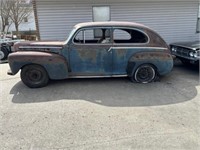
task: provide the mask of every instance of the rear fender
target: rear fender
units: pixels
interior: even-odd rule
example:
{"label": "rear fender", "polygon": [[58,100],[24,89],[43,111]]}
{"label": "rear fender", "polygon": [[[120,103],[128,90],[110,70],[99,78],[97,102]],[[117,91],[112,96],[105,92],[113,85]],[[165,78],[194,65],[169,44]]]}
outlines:
{"label": "rear fender", "polygon": [[172,55],[166,52],[140,52],[135,54],[129,59],[127,69],[127,72],[128,76],[132,76],[138,67],[139,66],[143,64],[149,64],[153,65],[156,69],[157,73],[160,75],[164,75],[170,72],[172,72],[171,71],[173,67],[173,60]]}
{"label": "rear fender", "polygon": [[14,75],[15,74],[22,68],[26,65],[35,64],[43,66],[46,70],[51,80],[52,79],[63,79],[68,77],[68,64],[66,60],[63,56],[57,54],[51,53],[42,52],[28,51],[24,52],[20,51],[18,52],[12,53],[8,56],[8,60],[12,74]]}

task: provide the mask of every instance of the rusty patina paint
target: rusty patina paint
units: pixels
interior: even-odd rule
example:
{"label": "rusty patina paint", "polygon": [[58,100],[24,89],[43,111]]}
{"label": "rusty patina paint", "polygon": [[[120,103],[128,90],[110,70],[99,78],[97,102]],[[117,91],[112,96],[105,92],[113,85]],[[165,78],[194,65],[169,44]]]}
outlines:
{"label": "rusty patina paint", "polygon": [[68,76],[68,64],[66,59],[62,56],[57,54],[51,53],[42,52],[32,51],[26,51],[22,52],[18,51],[20,52],[16,52],[9,55],[8,58],[9,63],[12,73],[15,74],[22,68],[26,65],[35,64],[37,64],[43,66],[47,71],[51,79],[60,79],[67,78]]}
{"label": "rusty patina paint", "polygon": [[81,59],[82,57],[82,60],[88,59],[86,60],[92,60],[92,62],[95,62],[96,60],[97,51],[93,50],[82,49],[78,49],[77,52],[80,57]]}
{"label": "rusty patina paint", "polygon": [[124,57],[125,53],[126,55],[126,50],[124,49],[118,49],[116,52],[118,57]]}
{"label": "rusty patina paint", "polygon": [[172,56],[168,53],[164,52],[157,52],[151,51],[153,52],[139,52],[134,55],[129,61],[130,64],[133,64],[134,62],[134,66],[129,65],[129,67],[133,67],[131,69],[129,68],[127,69],[131,72],[127,73],[131,76],[134,72],[136,68],[142,64],[152,64],[157,70],[158,74],[163,75],[168,73],[172,70],[173,66],[173,60]]}
{"label": "rusty patina paint", "polygon": [[[132,76],[138,66],[142,64],[147,63],[154,65],[160,75],[164,75],[170,72],[173,66],[173,60],[170,54],[169,47],[165,42],[157,33],[145,26],[140,24],[135,23],[121,22],[94,22],[92,23],[85,23],[79,24],[75,26],[72,33],[68,39],[64,42],[54,42],[50,41],[34,42],[27,42],[19,43],[15,45],[15,51],[18,51],[9,56],[8,59],[12,74],[15,74],[26,65],[33,64],[37,64],[43,66],[47,70],[48,74],[51,79],[62,79],[70,77],[83,75],[84,76],[104,76],[123,75],[127,75]],[[73,36],[76,35],[79,30],[87,28],[95,28],[97,27],[109,28],[112,34],[114,28],[118,28],[118,27],[130,29],[136,29],[140,31],[145,33],[149,38],[148,42],[144,43],[121,43],[121,44],[113,42],[113,35],[110,42],[106,44],[98,43],[94,44],[74,43],[73,40]]]}
{"label": "rusty patina paint", "polygon": [[157,52],[141,52],[137,53],[132,57],[130,61],[135,60],[142,60],[140,61],[144,60],[149,59],[147,60],[152,59],[157,60],[157,59],[165,61],[166,60],[171,60],[172,58],[170,54],[169,53]]}

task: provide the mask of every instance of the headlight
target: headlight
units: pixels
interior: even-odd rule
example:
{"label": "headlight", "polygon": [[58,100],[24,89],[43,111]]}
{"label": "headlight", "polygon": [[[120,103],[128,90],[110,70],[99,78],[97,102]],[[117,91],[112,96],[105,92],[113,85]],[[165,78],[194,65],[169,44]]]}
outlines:
{"label": "headlight", "polygon": [[173,47],[171,48],[172,52],[176,52],[177,51],[176,47]]}
{"label": "headlight", "polygon": [[193,52],[189,52],[189,56],[192,57],[194,57],[194,53]]}
{"label": "headlight", "polygon": [[198,58],[200,57],[200,51],[196,51],[196,53],[195,51],[193,57]]}

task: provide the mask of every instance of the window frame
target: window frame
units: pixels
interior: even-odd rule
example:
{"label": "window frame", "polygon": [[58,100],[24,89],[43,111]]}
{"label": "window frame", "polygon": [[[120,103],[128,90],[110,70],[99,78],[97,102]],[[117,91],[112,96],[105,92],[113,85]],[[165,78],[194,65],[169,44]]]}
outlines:
{"label": "window frame", "polygon": [[[103,26],[101,27],[84,27],[77,30],[72,38],[72,43],[75,45],[112,45],[113,43],[113,31],[112,27],[108,26]],[[110,43],[78,43],[74,42],[75,37],[79,34],[79,32],[87,30],[91,30],[100,29],[98,28],[109,29],[110,29],[110,34],[111,32],[110,37]],[[85,41],[85,32],[83,32],[83,37],[84,39],[83,40]]]}
{"label": "window frame", "polygon": [[[112,34],[113,40],[112,38],[113,45],[144,45],[149,44],[150,40],[150,39],[149,35],[145,32],[137,28],[132,27],[134,28],[130,27],[113,27]],[[135,30],[142,33],[143,34],[147,37],[147,42],[143,43],[115,43],[114,40],[114,30],[117,29],[126,29]]]}
{"label": "window frame", "polygon": [[27,16],[23,18],[23,22],[26,23],[28,23],[28,17]]}

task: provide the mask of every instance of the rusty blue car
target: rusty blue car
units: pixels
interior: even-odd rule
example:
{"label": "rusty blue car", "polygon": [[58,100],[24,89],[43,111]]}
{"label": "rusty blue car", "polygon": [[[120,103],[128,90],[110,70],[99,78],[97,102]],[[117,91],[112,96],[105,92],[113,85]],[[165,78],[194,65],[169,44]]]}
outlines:
{"label": "rusty blue car", "polygon": [[173,59],[169,47],[163,39],[155,31],[144,25],[131,22],[115,22],[112,21],[108,22],[95,22],[81,23],[74,26],[66,41],[60,42],[45,41],[29,42],[22,42],[14,44],[14,53],[10,54],[8,58],[10,69],[8,72],[9,75],[14,75],[21,69],[21,79],[25,85],[31,88],[43,87],[47,85],[50,79],[58,79],[96,77],[129,77],[133,82],[144,83],[149,83],[154,81],[157,77],[169,74],[173,67]]}

